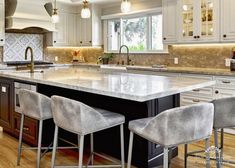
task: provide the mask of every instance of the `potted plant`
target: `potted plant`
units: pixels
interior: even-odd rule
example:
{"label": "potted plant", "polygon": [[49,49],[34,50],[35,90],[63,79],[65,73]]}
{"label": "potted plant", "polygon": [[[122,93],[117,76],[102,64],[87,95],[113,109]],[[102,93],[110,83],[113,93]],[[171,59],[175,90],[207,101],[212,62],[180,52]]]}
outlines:
{"label": "potted plant", "polygon": [[104,55],[99,57],[98,60],[99,63],[103,62],[101,63],[103,64],[108,64],[109,62],[113,57],[113,53],[104,53]]}

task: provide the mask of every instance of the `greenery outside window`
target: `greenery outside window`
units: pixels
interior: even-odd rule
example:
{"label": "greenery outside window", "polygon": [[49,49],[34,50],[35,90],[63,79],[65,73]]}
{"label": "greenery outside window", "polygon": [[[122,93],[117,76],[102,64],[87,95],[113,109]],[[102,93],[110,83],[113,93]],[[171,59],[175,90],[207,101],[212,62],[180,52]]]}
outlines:
{"label": "greenery outside window", "polygon": [[136,53],[147,52],[164,52],[165,47],[164,46],[162,40],[162,14],[158,13],[157,14],[145,15],[142,16],[128,17],[112,20],[108,20],[108,27],[107,31],[108,35],[108,39],[107,48],[109,52],[116,52],[119,50],[120,46],[124,44],[128,46],[130,50],[130,52]]}

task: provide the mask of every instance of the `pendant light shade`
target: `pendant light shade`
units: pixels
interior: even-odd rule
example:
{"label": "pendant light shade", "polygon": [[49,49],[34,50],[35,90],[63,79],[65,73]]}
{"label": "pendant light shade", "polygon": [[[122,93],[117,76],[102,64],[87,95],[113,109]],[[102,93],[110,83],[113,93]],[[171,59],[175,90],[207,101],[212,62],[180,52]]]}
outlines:
{"label": "pendant light shade", "polygon": [[123,13],[127,13],[131,11],[131,2],[127,0],[122,0],[121,6],[121,10]]}
{"label": "pendant light shade", "polygon": [[59,10],[56,8],[57,3],[56,5],[56,0],[54,2],[54,7],[53,12],[51,17],[52,21],[52,23],[58,23],[59,21],[59,16],[57,11]]}
{"label": "pendant light shade", "polygon": [[87,0],[84,0],[83,3],[83,7],[81,11],[81,17],[84,18],[90,18],[91,14],[91,12],[88,6],[88,4]]}

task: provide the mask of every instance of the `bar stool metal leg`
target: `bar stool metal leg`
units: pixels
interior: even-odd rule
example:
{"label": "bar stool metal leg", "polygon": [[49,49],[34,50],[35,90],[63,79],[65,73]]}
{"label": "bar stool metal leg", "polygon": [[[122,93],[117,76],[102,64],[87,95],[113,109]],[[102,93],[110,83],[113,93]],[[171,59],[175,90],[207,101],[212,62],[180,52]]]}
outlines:
{"label": "bar stool metal leg", "polygon": [[57,148],[58,134],[58,126],[55,126],[54,139],[53,146],[52,159],[51,164],[51,168],[54,168],[55,164],[56,154]]}
{"label": "bar stool metal leg", "polygon": [[41,152],[41,148],[42,134],[43,124],[43,120],[40,120],[39,123],[39,129],[38,142],[37,157],[37,168],[40,168]]}
{"label": "bar stool metal leg", "polygon": [[21,117],[21,123],[20,127],[19,140],[18,149],[17,162],[17,166],[21,165],[20,164],[21,155],[22,149],[22,139],[23,133],[24,119],[24,114],[22,114]]}
{"label": "bar stool metal leg", "polygon": [[163,164],[163,168],[168,168],[168,148],[164,148],[164,157]]}
{"label": "bar stool metal leg", "polygon": [[224,150],[223,152],[224,148],[224,129],[221,129],[221,140],[220,153],[220,161],[221,167],[223,164],[223,154]]}
{"label": "bar stool metal leg", "polygon": [[208,137],[205,141],[206,144],[205,147],[206,152],[207,150],[206,155],[206,168],[210,168],[210,150],[209,152],[210,145],[210,141]]}
{"label": "bar stool metal leg", "polygon": [[78,139],[80,137],[79,142],[79,162],[78,167],[81,168],[83,167],[83,155],[84,141],[84,135],[79,136],[78,135]]}
{"label": "bar stool metal leg", "polygon": [[124,130],[123,125],[124,124],[120,125],[120,130],[121,144],[121,162],[122,168],[125,168],[125,162],[124,147]]}
{"label": "bar stool metal leg", "polygon": [[184,149],[184,168],[187,168],[187,164],[188,152],[188,144],[185,144]]}
{"label": "bar stool metal leg", "polygon": [[128,159],[127,168],[131,168],[132,153],[133,145],[133,141],[134,133],[132,132],[130,132],[129,146],[128,157]]}
{"label": "bar stool metal leg", "polygon": [[92,132],[90,135],[90,146],[91,144],[90,148],[91,152],[90,150],[91,156],[91,165],[94,165],[94,137]]}
{"label": "bar stool metal leg", "polygon": [[218,129],[214,129],[214,139],[216,150],[216,167],[219,168],[220,168],[220,163],[219,153],[218,149],[219,151],[218,138]]}

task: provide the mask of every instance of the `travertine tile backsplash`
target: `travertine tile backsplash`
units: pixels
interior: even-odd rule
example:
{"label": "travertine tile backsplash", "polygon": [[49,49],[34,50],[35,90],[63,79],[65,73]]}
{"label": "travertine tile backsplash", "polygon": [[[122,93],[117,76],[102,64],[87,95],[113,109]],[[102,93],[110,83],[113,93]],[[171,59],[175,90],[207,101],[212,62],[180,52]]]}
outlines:
{"label": "travertine tile backsplash", "polygon": [[[227,44],[209,45],[205,45],[201,44],[203,45],[183,45],[169,46],[169,54],[130,54],[130,58],[135,65],[141,65],[145,66],[158,64],[162,64],[166,65],[170,67],[186,67],[207,68],[220,68],[225,69],[229,67],[225,67],[225,59],[228,58],[232,58],[232,50],[235,46],[235,44]],[[117,53],[116,55],[112,61],[112,63],[117,63],[117,62],[121,63],[123,60],[126,61],[126,57],[124,54],[119,56]],[[179,64],[174,64],[174,59],[176,56],[179,60]]]}

